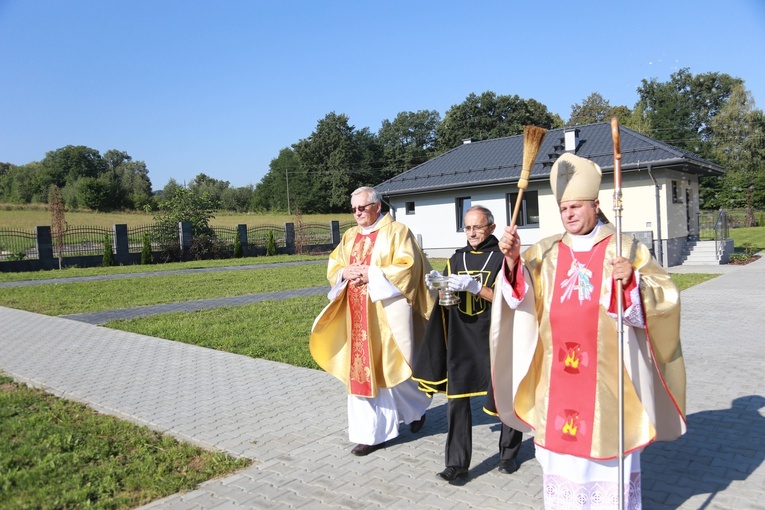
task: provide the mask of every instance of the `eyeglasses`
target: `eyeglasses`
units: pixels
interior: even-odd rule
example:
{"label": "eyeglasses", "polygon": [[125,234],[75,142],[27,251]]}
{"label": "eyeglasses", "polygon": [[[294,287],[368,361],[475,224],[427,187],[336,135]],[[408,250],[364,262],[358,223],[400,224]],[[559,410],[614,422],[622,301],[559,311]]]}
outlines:
{"label": "eyeglasses", "polygon": [[365,211],[367,207],[368,207],[377,203],[378,202],[374,202],[355,207],[351,206],[351,212],[354,213],[357,211],[361,213]]}
{"label": "eyeglasses", "polygon": [[463,227],[463,231],[467,233],[473,232],[479,233],[488,228],[491,225],[484,225],[482,226],[465,226]]}

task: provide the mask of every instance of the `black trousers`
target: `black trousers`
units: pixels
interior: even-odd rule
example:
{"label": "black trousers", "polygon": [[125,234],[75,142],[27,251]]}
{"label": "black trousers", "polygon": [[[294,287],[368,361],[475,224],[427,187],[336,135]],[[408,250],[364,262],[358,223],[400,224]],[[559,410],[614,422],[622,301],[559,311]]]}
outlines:
{"label": "black trousers", "polygon": [[[472,456],[472,412],[469,398],[448,398],[447,413],[448,427],[445,451],[445,466],[451,466],[469,468]],[[500,434],[499,443],[500,460],[511,460],[517,457],[522,440],[522,433],[508,426],[503,423]]]}

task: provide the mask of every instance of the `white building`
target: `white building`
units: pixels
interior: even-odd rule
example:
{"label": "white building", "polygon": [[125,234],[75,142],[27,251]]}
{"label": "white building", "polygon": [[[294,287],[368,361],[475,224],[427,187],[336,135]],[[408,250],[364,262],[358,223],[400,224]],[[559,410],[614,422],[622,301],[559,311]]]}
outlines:
{"label": "white building", "polygon": [[[509,223],[518,192],[517,186],[523,158],[523,135],[482,141],[465,140],[462,145],[376,186],[396,219],[409,227],[418,238],[423,249],[429,257],[448,257],[467,243],[462,228],[464,213],[471,205],[483,205],[493,212],[498,234]],[[622,155],[623,232],[635,235],[649,247],[665,267],[680,264],[687,242],[698,236],[699,176],[722,175],[723,168],[696,155],[625,128],[620,127],[620,144]],[[549,185],[550,168],[561,153],[570,152],[593,161],[602,167],[603,175],[599,199],[603,212],[613,221],[613,177],[614,157],[610,123],[603,122],[571,128],[551,130],[546,134],[532,170],[517,223],[521,229],[520,235],[524,245],[529,245],[547,236],[563,231],[557,205]]]}

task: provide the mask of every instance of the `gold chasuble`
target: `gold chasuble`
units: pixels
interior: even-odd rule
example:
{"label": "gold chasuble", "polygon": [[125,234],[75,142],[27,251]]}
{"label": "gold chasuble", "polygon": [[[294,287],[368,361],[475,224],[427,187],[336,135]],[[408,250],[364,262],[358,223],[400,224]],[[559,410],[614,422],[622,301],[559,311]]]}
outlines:
{"label": "gold chasuble", "polygon": [[[609,310],[615,299],[610,260],[615,258],[615,229],[610,225],[601,225],[591,252],[573,252],[568,235],[548,237],[524,251],[514,285],[529,288],[516,308],[511,308],[504,297],[510,287],[498,281],[492,310],[491,344],[492,372],[497,409],[503,422],[520,430],[535,430],[535,443],[551,451],[591,459],[611,459],[618,456],[618,357],[615,309]],[[623,256],[629,258],[639,277],[639,288],[625,289],[625,309],[631,303],[630,297],[641,300],[643,316],[636,319],[646,327],[625,327],[624,399],[625,405],[625,453],[637,450],[654,441],[675,439],[685,432],[685,371],[679,336],[680,293],[670,277],[651,256],[646,247],[627,236],[622,236]]]}
{"label": "gold chasuble", "polygon": [[417,352],[429,314],[435,303],[436,295],[426,287],[424,277],[432,269],[408,228],[387,214],[369,232],[363,233],[360,227],[354,227],[345,232],[340,243],[330,255],[327,276],[333,288],[342,277],[343,269],[355,261],[379,268],[387,280],[398,289],[401,295],[372,302],[369,296],[367,285],[356,287],[349,284],[329,303],[314,321],[309,344],[312,357],[322,369],[343,381],[349,394],[361,397],[376,397],[379,388],[391,388],[411,378],[412,353]]}

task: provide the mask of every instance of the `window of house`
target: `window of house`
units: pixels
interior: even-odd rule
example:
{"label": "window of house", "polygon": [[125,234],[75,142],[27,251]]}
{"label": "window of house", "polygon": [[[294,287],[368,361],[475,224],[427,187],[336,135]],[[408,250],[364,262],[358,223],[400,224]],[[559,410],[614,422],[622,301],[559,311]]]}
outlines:
{"label": "window of house", "polygon": [[675,203],[682,203],[682,200],[680,194],[679,186],[679,182],[677,181],[672,181],[672,202]]}
{"label": "window of house", "polygon": [[456,216],[456,221],[457,231],[463,231],[464,227],[464,217],[466,212],[471,206],[471,197],[458,197],[455,204],[456,208],[455,212]]}
{"label": "window of house", "polygon": [[[518,227],[539,227],[539,215],[538,192],[525,190],[521,200],[521,204],[516,223]],[[516,201],[519,193],[508,193],[506,196],[506,202],[507,224],[509,225],[511,220]]]}
{"label": "window of house", "polygon": [[413,202],[406,202],[405,205],[405,213],[408,215],[415,214],[415,202],[411,201]]}

